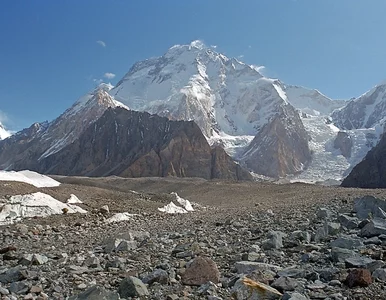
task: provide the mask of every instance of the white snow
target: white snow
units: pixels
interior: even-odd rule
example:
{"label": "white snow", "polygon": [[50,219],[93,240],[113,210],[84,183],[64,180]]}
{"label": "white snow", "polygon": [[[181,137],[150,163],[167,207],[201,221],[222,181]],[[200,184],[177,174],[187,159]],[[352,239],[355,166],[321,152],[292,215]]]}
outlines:
{"label": "white snow", "polygon": [[177,193],[173,192],[171,194],[175,196],[176,200],[185,210],[189,212],[190,211],[194,211],[194,210],[190,202],[190,201],[187,200],[180,197]]}
{"label": "white snow", "polygon": [[[346,158],[341,154],[340,150],[333,147],[333,143],[340,129],[328,122],[326,116],[310,116],[302,119],[308,133],[311,137],[310,148],[313,152],[312,162],[305,171],[298,175],[287,177],[293,182],[298,181],[312,183],[319,181],[324,181],[329,179],[338,181],[343,179],[354,166],[360,162],[371,148],[376,144],[382,131],[378,128],[347,130],[345,131],[350,137],[353,143],[352,152],[350,157]],[[369,139],[370,134],[374,139]]]}
{"label": "white snow", "polygon": [[131,214],[127,212],[122,212],[124,213],[117,213],[111,217],[106,220],[106,223],[112,223],[126,221],[131,219],[136,214]]}
{"label": "white snow", "polygon": [[58,186],[61,184],[59,182],[47,176],[40,174],[39,173],[27,170],[15,172],[16,171],[4,171],[0,170],[0,181],[11,181],[24,182],[35,186],[36,187],[53,187]]}
{"label": "white snow", "polygon": [[172,202],[171,202],[165,206],[161,208],[158,208],[159,211],[164,212],[169,214],[182,213],[187,213],[187,209],[186,211],[183,207],[178,206]]}
{"label": "white snow", "polygon": [[65,202],[68,204],[80,204],[84,203],[76,196],[77,195],[71,194],[69,199]]}
{"label": "white snow", "polygon": [[191,204],[188,200],[181,198],[177,193],[173,192],[170,194],[175,197],[175,201],[179,204],[177,205],[172,201],[168,204],[162,208],[158,208],[159,211],[164,212],[169,214],[182,213],[186,213],[194,211],[194,210]]}
{"label": "white snow", "polygon": [[19,221],[24,218],[45,217],[55,214],[63,214],[63,209],[67,209],[67,213],[87,213],[87,211],[75,205],[62,203],[51,196],[40,192],[23,195],[16,195],[9,198],[9,200],[5,199],[1,200],[0,206],[0,225],[10,224]]}

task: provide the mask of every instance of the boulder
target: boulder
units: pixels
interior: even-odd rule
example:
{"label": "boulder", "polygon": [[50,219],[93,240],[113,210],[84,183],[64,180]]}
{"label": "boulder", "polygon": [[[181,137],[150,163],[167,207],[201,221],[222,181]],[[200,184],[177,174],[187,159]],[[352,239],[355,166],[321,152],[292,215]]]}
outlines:
{"label": "boulder", "polygon": [[282,295],[279,291],[269,286],[259,282],[254,281],[245,277],[238,280],[235,284],[232,290],[231,294],[234,300],[257,300],[268,299],[266,300],[275,299],[281,299]]}
{"label": "boulder", "polygon": [[134,297],[139,297],[148,296],[149,292],[147,288],[143,282],[138,278],[131,276],[123,279],[120,284],[118,290],[119,295],[123,298]]}
{"label": "boulder", "polygon": [[186,269],[182,276],[182,280],[183,284],[188,285],[199,286],[206,283],[210,281],[214,283],[220,283],[220,274],[217,266],[214,261],[207,257],[197,256]]}
{"label": "boulder", "polygon": [[372,280],[371,273],[366,269],[353,269],[348,275],[346,279],[346,284],[351,288],[358,286],[361,287],[365,287],[369,286],[372,282]]}

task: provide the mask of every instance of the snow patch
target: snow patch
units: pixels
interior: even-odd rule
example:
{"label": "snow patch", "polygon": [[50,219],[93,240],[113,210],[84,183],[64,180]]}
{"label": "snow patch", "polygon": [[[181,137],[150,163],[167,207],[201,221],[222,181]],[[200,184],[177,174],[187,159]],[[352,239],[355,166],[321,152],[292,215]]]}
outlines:
{"label": "snow patch", "polygon": [[75,205],[62,203],[51,196],[40,192],[22,195],[17,195],[10,197],[7,201],[7,199],[0,200],[3,203],[0,203],[0,225],[12,224],[25,218],[41,217],[45,217],[56,214],[63,214],[64,210],[68,213],[87,213],[87,211]]}
{"label": "snow patch", "polygon": [[67,200],[67,204],[80,204],[84,203],[76,196],[77,195],[71,194],[69,199]]}
{"label": "snow patch", "polygon": [[24,182],[32,185],[36,187],[55,187],[60,185],[61,184],[57,181],[47,176],[40,174],[39,173],[27,170],[22,170],[24,171],[0,171],[0,181],[11,181]]}
{"label": "snow patch", "polygon": [[127,212],[122,212],[124,213],[118,213],[114,215],[106,220],[106,223],[112,223],[126,221],[131,219],[136,214],[131,214]]}
{"label": "snow patch", "polygon": [[175,196],[175,200],[179,205],[179,206],[174,203],[173,201],[161,208],[158,208],[159,211],[164,212],[170,214],[182,213],[186,213],[194,211],[194,210],[191,204],[188,200],[181,198],[177,193],[173,192],[172,191],[171,195]]}

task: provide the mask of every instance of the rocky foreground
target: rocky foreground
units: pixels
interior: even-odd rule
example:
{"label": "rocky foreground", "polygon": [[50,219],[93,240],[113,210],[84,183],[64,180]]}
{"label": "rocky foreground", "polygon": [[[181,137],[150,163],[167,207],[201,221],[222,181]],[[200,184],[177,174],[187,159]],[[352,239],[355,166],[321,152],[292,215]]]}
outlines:
{"label": "rocky foreground", "polygon": [[[286,185],[145,179],[121,181],[117,179],[61,179],[65,183],[58,187],[39,189],[20,184],[0,182],[0,198],[5,198],[12,194],[42,191],[60,199],[73,192],[84,202],[80,206],[88,211],[86,215],[64,214],[43,218],[27,219],[15,224],[0,227],[0,293],[2,299],[241,299],[386,299],[386,202],[373,197],[363,197],[368,194],[382,198],[386,195],[384,190],[373,191],[322,187],[297,184]],[[170,201],[169,194],[173,190],[193,202],[194,212],[171,215],[156,210]],[[132,213],[129,220],[118,222],[107,222],[109,218],[120,212]]]}

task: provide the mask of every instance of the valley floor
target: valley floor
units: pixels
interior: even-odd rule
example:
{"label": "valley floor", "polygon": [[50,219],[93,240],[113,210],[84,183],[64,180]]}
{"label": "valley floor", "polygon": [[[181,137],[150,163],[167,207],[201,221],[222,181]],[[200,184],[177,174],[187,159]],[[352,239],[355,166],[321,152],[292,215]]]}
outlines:
{"label": "valley floor", "polygon": [[[24,219],[21,223],[0,227],[0,244],[4,247],[16,247],[0,257],[0,294],[4,295],[2,299],[25,299],[25,295],[31,294],[30,299],[45,299],[45,294],[51,299],[64,299],[71,295],[75,295],[96,284],[113,293],[117,290],[123,278],[130,275],[140,277],[145,283],[154,270],[161,269],[167,272],[167,284],[156,280],[148,285],[149,299],[228,299],[238,272],[235,266],[239,261],[258,262],[277,266],[285,270],[291,267],[301,271],[302,275],[293,277],[295,287],[286,287],[280,291],[291,294],[294,290],[311,299],[386,299],[385,283],[377,280],[368,287],[349,288],[343,283],[348,271],[342,264],[331,261],[329,241],[334,240],[336,236],[326,237],[326,241],[310,242],[290,246],[285,244],[279,249],[263,249],[269,231],[280,231],[290,236],[296,230],[313,234],[324,223],[316,218],[318,208],[325,207],[333,213],[331,221],[340,213],[351,214],[354,198],[370,194],[385,200],[386,190],[347,189],[298,183],[281,185],[270,183],[208,181],[200,179],[151,178],[126,179],[117,177],[99,178],[65,177],[52,176],[63,184],[57,187],[37,188],[23,183],[11,182],[0,182],[0,198],[39,191],[46,193],[63,202],[73,193],[84,203],[79,205],[88,211],[86,215],[74,214],[56,215],[45,218]],[[198,255],[211,258],[218,266],[221,284],[200,288],[184,284],[182,279],[191,259]],[[182,197],[192,202],[195,211],[191,213],[168,215],[157,210],[171,201],[170,192],[176,192]],[[107,253],[105,249],[110,239],[125,238],[136,242],[136,246],[126,251]],[[24,290],[3,279],[9,270],[19,267],[27,272],[21,281],[27,286]],[[20,266],[20,258],[27,254],[41,254],[49,259],[43,264]],[[128,212],[135,215],[128,221],[116,223],[105,223],[108,217],[119,212]],[[280,275],[265,271],[261,274],[255,270],[249,277],[258,280],[271,276],[267,282],[271,284]],[[378,244],[369,246],[373,253],[377,251],[386,252],[386,247]],[[318,258],[314,261],[301,261],[305,253]],[[103,205],[108,205],[110,212],[103,214],[100,210]],[[352,230],[341,229],[340,234],[353,234]],[[31,287],[39,287],[39,292],[33,293]],[[13,291],[14,298],[6,295]],[[330,277],[323,277],[329,271]],[[89,263],[94,259],[95,265]]]}

